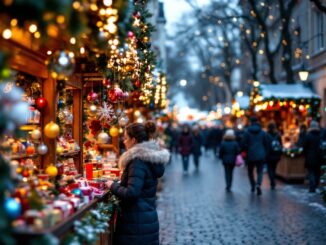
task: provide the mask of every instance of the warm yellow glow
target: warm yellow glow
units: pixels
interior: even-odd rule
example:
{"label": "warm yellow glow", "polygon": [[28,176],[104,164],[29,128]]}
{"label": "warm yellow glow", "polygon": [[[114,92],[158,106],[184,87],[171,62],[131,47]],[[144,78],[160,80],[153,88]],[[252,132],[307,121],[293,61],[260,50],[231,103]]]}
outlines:
{"label": "warm yellow glow", "polygon": [[58,15],[60,16],[57,16],[56,20],[58,24],[63,24],[65,21],[65,17],[62,15]]}
{"label": "warm yellow glow", "polygon": [[49,49],[47,52],[47,55],[51,55],[52,53],[51,49],[50,51]]}
{"label": "warm yellow glow", "polygon": [[18,20],[16,19],[12,19],[10,23],[10,25],[14,27],[17,26],[18,22]]}
{"label": "warm yellow glow", "polygon": [[29,31],[32,33],[36,32],[37,30],[37,26],[35,24],[31,24],[29,27]]}
{"label": "warm yellow glow", "polygon": [[80,48],[80,53],[83,54],[85,54],[85,48],[83,47]]}
{"label": "warm yellow glow", "polygon": [[41,37],[40,31],[39,33],[38,31],[34,33],[34,37],[38,39],[39,38]]}
{"label": "warm yellow glow", "polygon": [[76,45],[76,38],[72,37],[70,39],[70,43],[74,45],[75,43]]}
{"label": "warm yellow glow", "polygon": [[98,9],[97,5],[94,3],[92,5],[91,3],[90,9],[93,11],[97,11]]}
{"label": "warm yellow glow", "polygon": [[5,29],[2,33],[2,37],[5,39],[10,39],[12,36],[12,31],[9,29]]}
{"label": "warm yellow glow", "polygon": [[79,1],[75,1],[75,3],[74,1],[72,5],[73,7],[73,8],[78,10],[81,6],[80,2]]}
{"label": "warm yellow glow", "polygon": [[253,87],[257,87],[261,84],[260,83],[259,81],[254,81],[253,85],[255,86]]}
{"label": "warm yellow glow", "polygon": [[106,6],[111,6],[112,4],[112,0],[103,0],[103,4]]}

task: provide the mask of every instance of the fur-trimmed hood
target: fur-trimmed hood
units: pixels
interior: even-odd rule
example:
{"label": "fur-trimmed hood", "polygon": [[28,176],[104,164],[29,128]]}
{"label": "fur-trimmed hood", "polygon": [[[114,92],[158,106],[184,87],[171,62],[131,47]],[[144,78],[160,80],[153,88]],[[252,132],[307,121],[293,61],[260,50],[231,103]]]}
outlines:
{"label": "fur-trimmed hood", "polygon": [[151,140],[149,141],[143,142],[135,145],[127,151],[125,152],[120,156],[118,164],[120,169],[124,169],[129,162],[135,159],[139,159],[143,161],[152,163],[153,164],[163,165],[167,163],[169,161],[170,155],[169,151],[160,147],[160,145],[155,141]]}

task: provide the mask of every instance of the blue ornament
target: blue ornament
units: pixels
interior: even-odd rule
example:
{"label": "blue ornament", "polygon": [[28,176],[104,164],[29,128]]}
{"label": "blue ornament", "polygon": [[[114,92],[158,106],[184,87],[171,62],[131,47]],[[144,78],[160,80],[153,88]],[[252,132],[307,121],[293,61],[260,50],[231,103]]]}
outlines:
{"label": "blue ornament", "polygon": [[14,198],[7,198],[4,203],[4,208],[6,213],[10,218],[14,219],[18,217],[21,213],[21,203]]}
{"label": "blue ornament", "polygon": [[58,102],[58,108],[63,108],[65,105],[65,101],[63,99],[59,99]]}
{"label": "blue ornament", "polygon": [[76,196],[81,197],[83,197],[83,194],[81,190],[77,188],[75,189],[73,189],[71,193]]}

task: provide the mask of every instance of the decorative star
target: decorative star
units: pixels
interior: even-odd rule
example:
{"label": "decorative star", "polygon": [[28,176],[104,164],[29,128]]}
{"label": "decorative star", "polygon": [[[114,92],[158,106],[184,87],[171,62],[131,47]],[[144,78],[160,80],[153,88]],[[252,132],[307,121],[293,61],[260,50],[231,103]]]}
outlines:
{"label": "decorative star", "polygon": [[102,121],[102,120],[111,121],[114,115],[115,115],[114,111],[112,107],[112,105],[109,105],[105,102],[103,102],[103,107],[100,107],[98,110],[98,111],[97,115],[98,119]]}

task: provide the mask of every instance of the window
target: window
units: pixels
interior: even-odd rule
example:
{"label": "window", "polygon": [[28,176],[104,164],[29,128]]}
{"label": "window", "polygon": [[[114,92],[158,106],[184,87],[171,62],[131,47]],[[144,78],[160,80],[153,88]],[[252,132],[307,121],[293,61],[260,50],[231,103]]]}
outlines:
{"label": "window", "polygon": [[319,51],[320,49],[324,48],[324,28],[323,13],[319,11],[317,11],[315,16],[316,20],[315,22],[316,24],[316,34],[315,32],[316,40],[316,47],[315,51]]}

